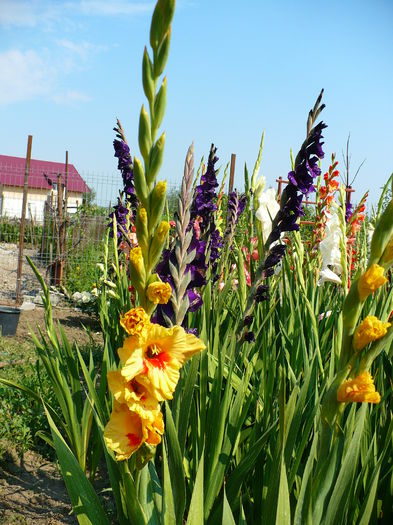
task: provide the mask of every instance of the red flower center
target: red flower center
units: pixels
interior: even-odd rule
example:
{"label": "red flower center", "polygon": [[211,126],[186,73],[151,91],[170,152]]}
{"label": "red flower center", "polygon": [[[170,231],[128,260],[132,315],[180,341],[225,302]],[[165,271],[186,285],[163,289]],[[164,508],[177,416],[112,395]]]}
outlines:
{"label": "red flower center", "polygon": [[132,447],[137,446],[141,443],[141,439],[137,435],[132,433],[129,433],[125,435],[128,439],[129,445]]}
{"label": "red flower center", "polygon": [[164,369],[166,367],[166,363],[170,361],[170,356],[167,352],[162,352],[160,347],[154,343],[148,346],[145,355],[146,359],[152,366],[160,369]]}

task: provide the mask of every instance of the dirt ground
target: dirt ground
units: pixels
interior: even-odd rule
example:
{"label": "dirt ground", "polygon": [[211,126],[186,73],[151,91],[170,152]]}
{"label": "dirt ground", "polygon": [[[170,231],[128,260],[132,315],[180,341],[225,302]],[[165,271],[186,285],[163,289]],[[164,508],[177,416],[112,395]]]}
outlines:
{"label": "dirt ground", "polygon": [[[8,454],[0,467],[0,524],[55,525],[77,523],[77,519],[71,514],[71,508],[65,486],[56,464],[49,461],[33,451],[28,451],[21,460],[13,450],[9,450]],[[77,341],[80,346],[89,342],[89,336],[83,327],[88,328],[95,342],[99,344],[102,340],[98,322],[94,317],[63,304],[53,308],[53,317],[60,322],[69,340]],[[15,342],[25,342],[29,337],[31,329],[37,334],[37,327],[45,328],[43,307],[37,305],[34,310],[25,310],[21,312],[16,335],[7,339],[11,339]],[[9,366],[9,363],[1,362],[0,367]]]}
{"label": "dirt ground", "polygon": [[0,468],[0,523],[6,525],[12,524],[35,525],[48,525],[77,524],[77,519],[71,514],[71,507],[64,483],[55,464],[48,461],[35,452],[29,451],[24,454],[23,461],[15,452],[10,451],[2,465],[3,469]]}

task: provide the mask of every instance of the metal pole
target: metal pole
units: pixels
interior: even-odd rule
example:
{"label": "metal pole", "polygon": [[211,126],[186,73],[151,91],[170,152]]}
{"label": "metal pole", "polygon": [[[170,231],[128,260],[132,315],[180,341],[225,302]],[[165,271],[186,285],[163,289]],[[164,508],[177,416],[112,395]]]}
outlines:
{"label": "metal pole", "polygon": [[25,227],[26,211],[28,191],[28,182],[30,167],[31,156],[32,146],[32,135],[29,135],[28,138],[27,150],[25,168],[24,187],[23,191],[22,210],[19,244],[19,250],[17,271],[16,290],[16,304],[17,306],[21,304],[21,281],[23,261],[24,235]]}
{"label": "metal pole", "polygon": [[64,270],[66,271],[67,266],[66,262],[67,252],[67,245],[66,247],[67,240],[68,218],[68,212],[67,214],[68,204],[68,178],[69,170],[68,151],[66,151],[65,162],[65,181],[64,186],[65,184],[64,197],[64,207],[63,218],[64,222],[62,239],[63,269],[62,280],[65,280]]}
{"label": "metal pole", "polygon": [[228,194],[229,194],[233,191],[234,181],[235,168],[236,158],[236,154],[232,153],[231,156],[230,175],[229,185]]}

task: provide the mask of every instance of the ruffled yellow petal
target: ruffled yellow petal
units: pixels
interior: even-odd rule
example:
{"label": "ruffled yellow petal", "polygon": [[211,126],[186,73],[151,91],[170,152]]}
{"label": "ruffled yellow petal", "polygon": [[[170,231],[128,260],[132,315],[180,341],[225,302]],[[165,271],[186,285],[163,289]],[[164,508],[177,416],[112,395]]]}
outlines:
{"label": "ruffled yellow petal", "polygon": [[372,264],[368,269],[359,279],[358,284],[358,288],[359,296],[361,301],[365,300],[368,296],[368,295],[376,290],[381,286],[387,282],[387,278],[383,275],[384,273],[384,268],[383,268],[377,264]]}
{"label": "ruffled yellow petal", "polygon": [[358,402],[379,403],[381,399],[380,394],[376,392],[372,377],[369,372],[365,372],[351,380],[347,380],[342,383],[337,392],[337,398],[338,402]]}
{"label": "ruffled yellow petal", "polygon": [[161,441],[161,437],[164,431],[164,426],[163,417],[160,411],[157,416],[153,422],[146,424],[147,433],[146,442],[151,445],[158,445]]}
{"label": "ruffled yellow petal", "polygon": [[134,379],[127,381],[121,373],[121,371],[112,371],[107,374],[109,388],[118,403],[126,404],[130,410],[137,413],[142,418],[149,421],[155,420],[159,411],[159,405],[157,400],[145,386]]}
{"label": "ruffled yellow petal", "polygon": [[143,351],[141,347],[134,349],[136,350],[131,351],[124,345],[118,352],[121,360],[124,364],[121,370],[121,375],[128,381],[130,381],[143,372],[145,368],[143,357]]}
{"label": "ruffled yellow petal", "polygon": [[114,409],[110,419],[104,430],[104,439],[107,447],[114,451],[118,460],[128,459],[141,445],[145,441],[148,434],[147,428],[143,424],[142,418],[136,413],[129,410],[127,405],[115,403]]}
{"label": "ruffled yellow petal", "polygon": [[146,331],[150,324],[150,319],[148,315],[142,307],[137,307],[130,310],[123,316],[120,319],[120,324],[129,335],[133,336],[135,335],[140,336],[144,335]]}
{"label": "ruffled yellow petal", "polygon": [[176,387],[180,376],[180,371],[181,365],[176,359],[163,352],[157,356],[159,357],[147,358],[144,360],[145,366],[143,373],[137,376],[136,380],[145,386],[158,401],[162,401],[172,399]]}
{"label": "ruffled yellow petal", "polygon": [[205,349],[206,347],[202,341],[193,334],[187,334],[183,328],[179,326],[175,326],[171,328],[166,328],[156,324],[152,324],[148,332],[147,340],[144,345],[144,349],[150,345],[155,344],[163,350],[163,351],[176,358],[178,362],[182,365],[195,354]]}
{"label": "ruffled yellow petal", "polygon": [[377,317],[373,316],[367,316],[361,323],[356,330],[353,339],[353,346],[356,351],[363,349],[366,345],[383,337],[387,332],[387,328],[391,327],[391,323],[385,322],[380,321]]}
{"label": "ruffled yellow petal", "polygon": [[165,283],[160,281],[157,281],[150,284],[147,289],[147,296],[149,300],[155,304],[167,304],[170,298],[172,293],[172,289],[169,283]]}

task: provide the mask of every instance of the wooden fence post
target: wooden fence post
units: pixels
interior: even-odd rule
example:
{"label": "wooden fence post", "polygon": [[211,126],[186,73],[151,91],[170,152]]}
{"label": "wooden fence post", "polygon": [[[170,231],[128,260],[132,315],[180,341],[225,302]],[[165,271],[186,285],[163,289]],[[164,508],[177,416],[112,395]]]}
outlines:
{"label": "wooden fence post", "polygon": [[228,192],[228,196],[233,190],[234,182],[235,168],[236,158],[236,154],[232,153],[231,156],[230,174],[229,187]]}
{"label": "wooden fence post", "polygon": [[22,210],[20,232],[19,245],[18,264],[17,268],[16,291],[16,304],[17,306],[21,304],[21,282],[23,262],[24,235],[25,227],[26,211],[28,191],[28,183],[30,167],[31,156],[32,146],[32,135],[28,135],[28,140],[26,158],[25,168],[24,185],[23,191]]}

